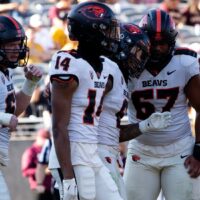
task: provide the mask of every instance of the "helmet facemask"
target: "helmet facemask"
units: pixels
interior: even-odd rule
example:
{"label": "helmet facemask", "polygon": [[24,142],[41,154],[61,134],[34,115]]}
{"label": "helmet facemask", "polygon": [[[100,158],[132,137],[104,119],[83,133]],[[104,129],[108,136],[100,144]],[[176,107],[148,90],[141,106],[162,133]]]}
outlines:
{"label": "helmet facemask", "polygon": [[121,60],[124,66],[129,72],[130,77],[137,78],[139,78],[140,74],[142,73],[145,68],[145,65],[149,58],[149,52],[142,46],[144,45],[140,45],[140,42],[138,42],[132,47],[131,48],[127,48],[127,53],[125,53],[125,50],[121,52],[121,56],[120,60]]}
{"label": "helmet facemask", "polygon": [[[157,63],[155,62],[161,62],[165,60],[170,54],[171,56],[174,49],[175,43],[176,42],[168,43],[167,44],[167,40],[164,40],[164,39],[160,41],[151,40],[151,54],[150,58],[151,62]],[[161,50],[158,50],[160,49],[155,47],[159,45]]]}
{"label": "helmet facemask", "polygon": [[27,39],[25,33],[25,32],[22,26],[18,21],[13,18],[9,16],[0,16],[0,63],[1,69],[11,68],[15,68],[19,66],[21,67],[26,65],[28,60],[28,53],[29,51],[27,45]]}
{"label": "helmet facemask", "polygon": [[[17,38],[7,41],[2,44],[1,45],[0,50],[0,54],[3,59],[0,61],[0,65],[2,65],[3,67],[7,66],[5,67],[11,68],[22,67],[26,66],[28,61],[29,55],[29,50],[27,46],[27,37],[23,37],[25,38]],[[14,48],[16,49],[10,48],[8,46],[9,42],[12,47],[12,43],[14,43],[15,42],[19,42],[19,48]],[[16,59],[15,57],[16,55]]]}
{"label": "helmet facemask", "polygon": [[[150,61],[156,63],[162,63],[169,59],[172,56],[174,49],[178,32],[176,31],[175,24],[170,15],[166,12],[162,10],[158,9],[152,9],[143,17],[139,24],[139,25],[148,35],[150,39],[151,43],[151,54]],[[157,45],[161,46],[160,51],[159,48],[155,48]],[[166,48],[166,51],[162,50]],[[165,47],[168,45],[168,48]]]}
{"label": "helmet facemask", "polygon": [[102,37],[100,42],[103,47],[103,49],[109,53],[116,53],[117,51],[118,46],[120,39],[120,31],[119,22],[116,20],[112,20],[110,24],[106,26],[102,24],[102,26],[100,23],[100,33],[102,33]]}
{"label": "helmet facemask", "polygon": [[149,58],[150,50],[150,42],[148,37],[137,25],[128,23],[126,24],[121,24],[121,32],[120,41],[119,45],[118,52],[115,56],[117,60],[121,62],[125,70],[128,71],[129,76],[135,78],[139,78],[140,74],[144,71],[145,65]]}

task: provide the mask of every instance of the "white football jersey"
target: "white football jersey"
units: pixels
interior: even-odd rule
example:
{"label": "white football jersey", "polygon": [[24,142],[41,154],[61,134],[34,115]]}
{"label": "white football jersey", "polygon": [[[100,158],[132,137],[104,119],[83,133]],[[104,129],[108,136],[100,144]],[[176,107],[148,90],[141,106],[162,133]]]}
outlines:
{"label": "white football jersey", "polygon": [[96,113],[100,104],[101,99],[108,79],[109,71],[113,64],[113,62],[106,58],[102,57],[103,70],[102,71],[100,77],[98,77],[92,66],[86,61],[73,52],[71,54],[65,51],[60,51],[54,55],[50,64],[50,78],[55,77],[59,77],[59,79],[66,80],[69,76],[73,76],[77,80],[79,85],[74,94],[72,99],[71,114],[70,121],[68,127],[70,141],[79,142],[93,143],[97,143],[97,133],[98,121],[99,117],[97,117]]}
{"label": "white football jersey", "polygon": [[[16,102],[14,88],[12,78],[12,71],[13,70],[9,69],[4,72],[0,71],[0,112],[13,114],[15,112]],[[8,159],[8,154],[9,142],[10,136],[11,136],[8,128],[3,126],[4,125],[0,125],[0,164],[7,165]]]}
{"label": "white football jersey", "polygon": [[121,119],[127,111],[128,103],[128,95],[129,97],[127,85],[124,78],[122,73],[117,64],[112,68],[111,75],[113,79],[113,87],[111,91],[106,95],[103,101],[103,108],[100,117],[98,131],[98,140],[100,144],[110,145],[119,147],[118,146],[119,142],[119,127]]}
{"label": "white football jersey", "polygon": [[137,123],[145,119],[150,116],[153,112],[157,112],[170,111],[172,114],[172,124],[165,129],[153,132],[149,132],[141,135],[135,139],[140,142],[147,145],[165,145],[170,144],[174,142],[191,134],[191,129],[189,120],[188,115],[188,104],[184,90],[186,85],[192,77],[199,74],[199,64],[197,59],[194,54],[194,56],[188,55],[193,53],[188,50],[177,50],[174,55],[170,62],[154,77],[147,69],[144,70],[139,79],[132,79],[128,84],[129,89],[131,93],[130,98],[128,111],[129,119],[130,123]]}

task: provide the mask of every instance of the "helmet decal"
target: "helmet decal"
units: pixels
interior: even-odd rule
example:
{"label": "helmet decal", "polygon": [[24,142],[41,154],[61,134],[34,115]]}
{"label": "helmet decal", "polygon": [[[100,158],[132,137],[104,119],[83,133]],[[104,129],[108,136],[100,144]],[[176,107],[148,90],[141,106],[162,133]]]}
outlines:
{"label": "helmet decal", "polygon": [[97,5],[90,5],[86,6],[80,9],[80,10],[83,14],[84,15],[89,18],[92,19],[98,19],[98,18],[100,19],[104,17],[106,13],[106,10],[104,8]]}
{"label": "helmet decal", "polygon": [[132,34],[137,33],[141,33],[141,31],[138,27],[133,25],[134,24],[127,24],[123,26],[125,27],[124,28],[130,33],[134,33]]}

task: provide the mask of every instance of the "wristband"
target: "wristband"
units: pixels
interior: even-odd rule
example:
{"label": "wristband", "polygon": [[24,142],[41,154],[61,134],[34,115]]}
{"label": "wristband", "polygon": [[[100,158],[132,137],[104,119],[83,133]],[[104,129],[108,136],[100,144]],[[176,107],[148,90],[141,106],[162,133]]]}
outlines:
{"label": "wristband", "polygon": [[30,96],[31,97],[36,86],[37,82],[26,79],[24,82],[22,89],[22,92],[28,96]]}
{"label": "wristband", "polygon": [[7,127],[10,123],[11,118],[13,115],[14,114],[0,112],[0,124],[3,125],[7,125]]}
{"label": "wristband", "polygon": [[199,161],[200,161],[200,143],[196,143],[194,146],[193,153],[193,157]]}

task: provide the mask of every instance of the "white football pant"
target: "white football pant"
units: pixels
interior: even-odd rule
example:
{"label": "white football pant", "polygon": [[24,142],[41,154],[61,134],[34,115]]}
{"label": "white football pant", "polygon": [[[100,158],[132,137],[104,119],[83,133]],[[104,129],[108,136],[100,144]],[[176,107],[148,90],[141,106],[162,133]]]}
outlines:
{"label": "white football pant", "polygon": [[[71,159],[75,175],[78,190],[79,200],[123,200],[120,195],[117,187],[116,184],[112,178],[109,171],[106,167],[101,160],[98,153],[97,144],[84,143],[74,142],[70,142],[71,152]],[[58,176],[58,173],[57,175],[54,176]]]}
{"label": "white football pant", "polygon": [[8,189],[7,185],[4,179],[4,177],[1,170],[1,165],[0,168],[0,200],[11,200]]}
{"label": "white football pant", "polygon": [[115,182],[113,180],[107,168],[104,166],[96,168],[87,166],[80,165],[78,166],[74,166],[74,170],[76,178],[78,189],[79,196],[80,200],[123,200],[119,194],[119,192]]}
{"label": "white football pant", "polygon": [[118,148],[114,148],[113,146],[104,145],[100,144],[98,144],[98,150],[100,157],[104,164],[109,170],[111,175],[117,186],[120,194],[123,200],[125,200],[127,199],[126,194],[124,182],[119,170],[119,164],[122,164],[121,157],[120,159]]}
{"label": "white football pant", "polygon": [[63,199],[64,192],[63,191],[62,177],[61,179],[62,175],[61,174],[61,170],[60,168],[58,169],[50,169],[50,171],[55,181],[56,182],[54,187],[59,190],[60,199]]}
{"label": "white football pant", "polygon": [[[140,148],[137,143],[134,148],[128,150],[128,152],[124,174],[124,179],[127,196],[127,200],[156,200],[158,196],[161,189],[161,187],[166,200],[200,200],[200,176],[196,179],[190,178],[186,168],[184,166],[184,162],[187,156],[191,155],[193,148],[194,142],[189,138],[177,142],[166,146],[154,147],[140,144]],[[155,155],[157,150],[157,155],[160,155],[160,152],[166,151],[166,155],[160,157]],[[174,152],[170,155],[169,151]],[[146,150],[148,150],[148,154]]]}

